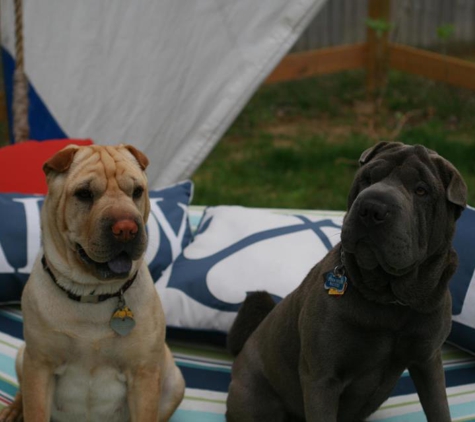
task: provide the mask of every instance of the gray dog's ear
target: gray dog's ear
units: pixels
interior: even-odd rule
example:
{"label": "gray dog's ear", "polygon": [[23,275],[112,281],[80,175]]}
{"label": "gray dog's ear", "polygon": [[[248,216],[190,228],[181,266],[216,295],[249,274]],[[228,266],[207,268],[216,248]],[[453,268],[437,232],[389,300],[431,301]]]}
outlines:
{"label": "gray dog's ear", "polygon": [[449,184],[447,188],[447,198],[450,202],[455,204],[465,209],[467,205],[467,196],[468,194],[467,187],[462,177],[458,171],[454,168],[453,174]]}
{"label": "gray dog's ear", "polygon": [[58,152],[45,162],[43,166],[43,172],[47,175],[53,171],[55,172],[62,173],[68,170],[73,160],[75,155],[79,148],[76,146],[72,145],[65,148]]}
{"label": "gray dog's ear", "polygon": [[403,144],[396,142],[390,142],[384,141],[378,143],[374,146],[364,151],[360,157],[359,162],[360,166],[364,165],[376,156],[380,152],[389,150],[394,148],[403,146]]}
{"label": "gray dog's ear", "polygon": [[136,159],[140,166],[142,170],[145,170],[149,164],[149,161],[147,157],[140,151],[133,146],[131,145],[124,145],[124,146]]}
{"label": "gray dog's ear", "polygon": [[458,170],[447,160],[439,155],[434,150],[428,150],[430,156],[437,167],[446,188],[446,197],[448,201],[463,208],[466,208],[468,192],[466,184]]}

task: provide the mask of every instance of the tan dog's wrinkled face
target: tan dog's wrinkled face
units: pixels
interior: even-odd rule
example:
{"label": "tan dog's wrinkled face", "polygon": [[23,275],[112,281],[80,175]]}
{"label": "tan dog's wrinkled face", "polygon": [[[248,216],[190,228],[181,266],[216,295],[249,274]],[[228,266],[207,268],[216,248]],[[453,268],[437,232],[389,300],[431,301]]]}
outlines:
{"label": "tan dog's wrinkled face", "polygon": [[67,147],[58,153],[45,163],[44,168],[48,182],[47,208],[56,210],[42,222],[49,225],[49,232],[54,231],[52,239],[57,250],[66,256],[70,265],[81,268],[86,272],[101,280],[114,280],[128,278],[138,267],[146,248],[147,238],[145,227],[150,209],[147,186],[147,181],[144,171],[148,163],[147,158],[132,146],[121,145],[116,147],[107,146]]}

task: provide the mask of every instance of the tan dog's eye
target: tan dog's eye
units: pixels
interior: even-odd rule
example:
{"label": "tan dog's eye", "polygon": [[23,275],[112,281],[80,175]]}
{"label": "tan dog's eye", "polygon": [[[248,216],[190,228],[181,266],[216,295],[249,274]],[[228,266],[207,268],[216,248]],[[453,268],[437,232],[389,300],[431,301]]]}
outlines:
{"label": "tan dog's eye", "polygon": [[91,190],[86,188],[81,188],[77,190],[74,195],[80,200],[83,201],[92,201],[93,199],[93,194]]}
{"label": "tan dog's eye", "polygon": [[135,199],[139,199],[142,195],[144,191],[143,187],[139,187],[141,186],[137,187],[136,187],[133,192],[133,198]]}

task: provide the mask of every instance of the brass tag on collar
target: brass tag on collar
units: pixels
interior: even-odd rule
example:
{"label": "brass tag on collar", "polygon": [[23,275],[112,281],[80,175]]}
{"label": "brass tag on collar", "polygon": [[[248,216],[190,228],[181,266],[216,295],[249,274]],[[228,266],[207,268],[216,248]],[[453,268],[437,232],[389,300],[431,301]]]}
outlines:
{"label": "brass tag on collar", "polygon": [[125,301],[122,294],[119,299],[119,303],[117,308],[114,312],[110,320],[110,325],[111,329],[121,336],[127,336],[132,330],[135,326],[136,322],[135,322],[133,313],[130,308],[126,306]]}

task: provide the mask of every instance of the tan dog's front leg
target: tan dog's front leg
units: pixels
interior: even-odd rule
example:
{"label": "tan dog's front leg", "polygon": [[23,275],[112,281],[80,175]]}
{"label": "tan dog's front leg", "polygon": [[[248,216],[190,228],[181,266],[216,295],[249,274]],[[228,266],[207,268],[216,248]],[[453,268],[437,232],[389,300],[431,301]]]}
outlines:
{"label": "tan dog's front leg", "polygon": [[23,364],[23,373],[21,386],[23,398],[23,412],[24,420],[30,422],[49,422],[51,417],[51,406],[54,381],[52,366],[44,360],[33,355],[29,351],[27,346],[24,351]]}
{"label": "tan dog's front leg", "polygon": [[158,367],[146,366],[141,366],[129,371],[127,375],[128,391],[128,402],[131,418],[131,422],[157,422],[159,418],[160,386],[160,370]]}

